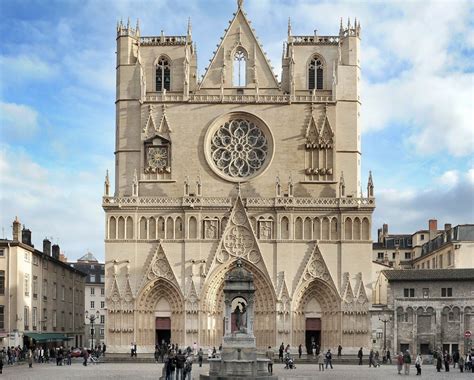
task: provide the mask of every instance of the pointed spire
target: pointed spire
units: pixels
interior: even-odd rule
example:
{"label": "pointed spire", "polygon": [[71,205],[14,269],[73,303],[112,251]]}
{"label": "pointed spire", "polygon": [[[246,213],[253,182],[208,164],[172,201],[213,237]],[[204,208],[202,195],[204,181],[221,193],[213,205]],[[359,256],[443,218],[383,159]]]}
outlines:
{"label": "pointed spire", "polygon": [[342,35],[344,31],[343,24],[343,19],[341,16],[340,21],[340,27],[339,34]]}
{"label": "pointed spire", "polygon": [[343,173],[341,170],[341,175],[339,185],[339,195],[340,197],[344,197],[345,195],[345,185]]}
{"label": "pointed spire", "polygon": [[191,41],[192,33],[191,17],[188,18],[187,32],[187,36],[189,40],[190,41]]}
{"label": "pointed spire", "polygon": [[350,17],[348,17],[347,28],[348,29],[350,29],[351,26],[350,21]]}
{"label": "pointed spire", "polygon": [[128,16],[127,25],[127,30],[130,30],[130,19]]}
{"label": "pointed spire", "polygon": [[373,198],[374,196],[374,186],[373,182],[372,173],[373,172],[369,171],[369,175],[367,189],[367,197],[369,198]]}
{"label": "pointed spire", "polygon": [[243,0],[237,0],[238,10],[242,8],[243,6]]}
{"label": "pointed spire", "polygon": [[138,18],[137,17],[136,26],[136,35],[139,36],[140,36],[140,22]]}
{"label": "pointed spire", "polygon": [[291,23],[291,19],[289,16],[288,21],[288,38],[289,40],[292,35],[292,28]]}
{"label": "pointed spire", "polygon": [[281,185],[279,176],[277,174],[275,186],[276,197],[281,197]]}
{"label": "pointed spire", "polygon": [[184,196],[189,196],[189,180],[188,176],[185,176],[184,183]]}
{"label": "pointed spire", "polygon": [[106,170],[106,174],[104,184],[104,196],[107,196],[108,198],[110,191],[110,187],[109,174],[108,170]]}
{"label": "pointed spire", "polygon": [[196,183],[197,189],[197,194],[195,195],[200,196],[202,195],[202,184],[200,175],[198,175]]}
{"label": "pointed spire", "polygon": [[289,177],[288,188],[288,197],[293,197],[293,187],[294,187],[292,178],[291,173]]}

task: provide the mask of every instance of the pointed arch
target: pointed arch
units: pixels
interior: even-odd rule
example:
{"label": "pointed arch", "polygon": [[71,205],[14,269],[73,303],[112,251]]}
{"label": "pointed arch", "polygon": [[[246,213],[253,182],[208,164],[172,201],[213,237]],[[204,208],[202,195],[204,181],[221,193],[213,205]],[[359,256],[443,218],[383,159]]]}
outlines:
{"label": "pointed arch", "polygon": [[154,240],[156,240],[156,235],[157,229],[156,220],[154,217],[150,217],[149,219],[149,223],[148,227],[149,231],[149,239]]}
{"label": "pointed arch", "polygon": [[174,221],[172,217],[170,215],[167,219],[166,224],[166,239],[174,239]]}
{"label": "pointed arch", "polygon": [[324,240],[329,240],[330,238],[329,233],[330,235],[330,224],[329,219],[328,217],[324,217],[322,221],[322,234],[321,239]]}
{"label": "pointed arch", "polygon": [[147,223],[147,219],[143,216],[140,218],[139,225],[139,239],[145,240],[148,239]]}
{"label": "pointed arch", "polygon": [[122,216],[121,215],[118,219],[118,239],[125,239],[125,218]]}
{"label": "pointed arch", "polygon": [[359,218],[357,216],[354,220],[353,229],[353,236],[354,240],[361,240],[361,222]]}
{"label": "pointed arch", "polygon": [[109,219],[109,225],[108,223],[109,230],[109,234],[108,238],[111,239],[116,239],[117,237],[117,221],[115,217],[113,216],[112,215]]}
{"label": "pointed arch", "polygon": [[160,92],[166,91],[170,91],[171,85],[171,60],[167,56],[161,55],[155,62],[155,91]]}
{"label": "pointed arch", "polygon": [[353,237],[352,230],[352,219],[348,217],[345,219],[344,228],[345,240],[352,240],[352,235]]}
{"label": "pointed arch", "polygon": [[320,240],[321,238],[321,223],[320,219],[316,217],[313,221],[313,239],[316,240]]}
{"label": "pointed arch", "polygon": [[283,216],[280,220],[280,229],[281,227],[280,233],[280,237],[282,240],[286,240],[289,239],[289,221],[287,217],[285,216]]}
{"label": "pointed arch", "polygon": [[311,218],[307,217],[306,217],[304,221],[303,235],[303,239],[306,240],[312,240],[312,225]]}
{"label": "pointed arch", "polygon": [[175,221],[175,239],[183,239],[184,235],[184,228],[182,218],[178,216]]}
{"label": "pointed arch", "polygon": [[331,240],[337,240],[338,238],[338,221],[336,217],[333,217],[331,220]]}
{"label": "pointed arch", "polygon": [[323,58],[320,55],[316,54],[311,57],[308,66],[308,90],[324,90],[324,73],[325,63]]}
{"label": "pointed arch", "polygon": [[297,240],[302,240],[303,238],[303,221],[301,217],[297,217],[295,221],[295,234],[294,238]]}
{"label": "pointed arch", "polygon": [[157,228],[158,235],[158,239],[164,239],[165,237],[165,221],[164,217],[160,216],[158,219]]}
{"label": "pointed arch", "polygon": [[[254,332],[258,347],[262,348],[270,346],[275,346],[276,316],[276,306],[277,300],[273,284],[268,275],[255,265],[245,259],[241,259],[246,269],[254,275],[255,297]],[[218,267],[208,275],[201,292],[204,295],[201,300],[201,308],[209,317],[202,320],[201,330],[207,331],[207,335],[203,337],[202,345],[212,346],[216,346],[221,343],[223,332],[223,314],[224,308],[223,301],[224,301],[223,292],[224,280],[226,273],[235,268],[237,258],[225,264]]]}
{"label": "pointed arch", "polygon": [[247,70],[248,54],[246,50],[242,46],[238,46],[235,50],[233,55],[232,76],[232,82],[234,87],[245,87],[247,84]]}
{"label": "pointed arch", "polygon": [[189,239],[197,239],[197,221],[195,217],[190,215],[188,225],[189,225],[188,230],[189,231],[188,236]]}
{"label": "pointed arch", "polygon": [[126,239],[133,239],[134,237],[134,225],[133,218],[130,216],[129,215],[126,219]]}
{"label": "pointed arch", "polygon": [[370,240],[370,224],[369,219],[365,217],[362,222],[362,239],[365,240]]}

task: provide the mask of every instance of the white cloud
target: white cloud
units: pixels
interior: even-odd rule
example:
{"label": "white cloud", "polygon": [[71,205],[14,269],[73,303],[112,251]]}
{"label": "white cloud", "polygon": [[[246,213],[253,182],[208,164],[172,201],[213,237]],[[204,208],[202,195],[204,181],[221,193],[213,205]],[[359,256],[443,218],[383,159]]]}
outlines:
{"label": "white cloud", "polygon": [[26,105],[20,104],[0,102],[0,130],[1,134],[4,138],[8,136],[19,137],[26,137],[31,136],[38,130],[38,114],[36,110]]}
{"label": "white cloud", "polygon": [[0,70],[1,68],[3,78],[11,81],[42,80],[49,79],[55,75],[57,71],[57,66],[46,61],[34,55],[21,54],[16,56],[12,55],[4,55],[0,56]]}
{"label": "white cloud", "polygon": [[462,224],[474,222],[474,168],[463,173],[456,170],[447,171],[437,179],[434,180],[432,185],[421,190],[409,189],[402,191],[394,189],[383,189],[376,191],[376,197],[377,207],[374,214],[373,223],[374,228],[380,227],[384,223],[389,223],[393,233],[410,233],[420,229],[426,228],[428,219],[432,218],[437,219],[441,223]]}
{"label": "white cloud", "polygon": [[74,171],[69,168],[63,167],[49,169],[39,164],[26,154],[3,145],[0,149],[0,168],[2,172],[0,178],[0,222],[6,233],[7,237],[11,238],[11,223],[15,216],[19,217],[20,221],[32,230],[34,244],[40,249],[44,236],[53,237],[53,241],[60,244],[61,248],[70,259],[76,259],[82,255],[86,249],[90,249],[98,258],[103,258],[103,226],[104,220],[101,206],[102,184],[107,164],[112,168],[113,163],[102,157],[96,161],[100,164],[90,171]]}

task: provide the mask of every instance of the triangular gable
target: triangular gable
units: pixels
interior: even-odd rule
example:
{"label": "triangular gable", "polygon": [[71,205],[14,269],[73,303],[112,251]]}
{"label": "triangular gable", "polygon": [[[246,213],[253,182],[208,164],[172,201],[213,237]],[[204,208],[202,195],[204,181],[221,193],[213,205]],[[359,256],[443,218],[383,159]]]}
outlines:
{"label": "triangular gable", "polygon": [[302,264],[304,269],[303,270],[299,282],[295,283],[294,291],[304,283],[310,282],[315,279],[319,279],[325,282],[329,286],[337,292],[337,289],[323,257],[316,242],[313,249],[311,253],[308,257]]}
{"label": "triangular gable", "polygon": [[189,313],[197,313],[198,311],[198,302],[199,300],[194,282],[192,277],[190,277],[187,284],[186,289],[186,295],[185,299],[186,303],[186,311]]}
{"label": "triangular gable", "polygon": [[306,144],[307,148],[309,148],[313,147],[313,145],[318,143],[319,135],[319,130],[317,126],[317,124],[312,113],[307,127],[306,130],[305,136],[306,140]]}
{"label": "triangular gable", "polygon": [[206,273],[210,273],[215,267],[239,258],[247,260],[260,269],[271,282],[260,248],[249,218],[242,201],[240,194],[239,194],[234,204],[221,238],[215,252],[206,269]]}
{"label": "triangular gable", "polygon": [[147,283],[156,279],[161,278],[168,280],[179,288],[179,284],[172,268],[167,258],[160,240],[156,249],[149,256],[144,266],[145,270],[145,274],[141,284],[140,289],[142,289]]}
{"label": "triangular gable", "polygon": [[344,302],[348,304],[352,303],[354,299],[354,295],[351,284],[349,278],[349,274],[350,273],[346,272],[343,275],[343,283],[341,289],[341,296]]}
{"label": "triangular gable", "polygon": [[[247,53],[247,75],[251,77],[247,79],[247,86],[251,83],[258,83],[259,88],[270,88],[279,89],[279,85],[268,60],[241,6],[240,5],[235,15],[221,40],[219,45],[213,56],[201,82],[199,89],[217,89],[221,88],[223,79],[225,88],[232,87],[232,82],[231,69],[233,61],[232,57],[237,47],[241,46]],[[257,74],[259,78],[251,78]],[[259,66],[258,72],[255,68]]]}
{"label": "triangular gable", "polygon": [[128,274],[127,277],[124,294],[123,297],[123,304],[122,309],[128,311],[132,311],[134,308],[134,297],[130,281],[130,277]]}
{"label": "triangular gable", "polygon": [[142,132],[145,134],[145,138],[147,138],[151,137],[155,135],[157,131],[156,125],[153,114],[154,110],[153,106],[149,104],[148,109],[148,117]]}
{"label": "triangular gable", "polygon": [[155,109],[150,105],[149,105],[147,121],[143,130],[145,140],[149,140],[155,137],[160,137],[170,142],[170,134],[171,130],[169,122],[166,113],[166,107],[167,106],[163,105],[162,114],[158,127],[153,114]]}
{"label": "triangular gable", "polygon": [[319,144],[326,145],[325,147],[330,148],[332,148],[334,134],[329,122],[327,115],[325,115],[323,123],[320,129],[319,136]]}
{"label": "triangular gable", "polygon": [[357,303],[361,305],[367,304],[368,302],[368,298],[366,293],[364,284],[362,278],[362,273],[358,272],[356,276],[355,294],[355,298],[357,299]]}
{"label": "triangular gable", "polygon": [[114,273],[112,283],[110,289],[107,294],[106,298],[108,302],[108,309],[111,310],[119,310],[121,309],[120,305],[121,295],[117,280],[117,277]]}

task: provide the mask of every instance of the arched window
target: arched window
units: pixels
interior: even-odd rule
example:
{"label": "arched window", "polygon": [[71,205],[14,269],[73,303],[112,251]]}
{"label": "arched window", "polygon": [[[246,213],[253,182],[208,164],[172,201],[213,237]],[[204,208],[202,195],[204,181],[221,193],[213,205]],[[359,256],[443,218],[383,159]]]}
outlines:
{"label": "arched window", "polygon": [[156,91],[161,92],[164,90],[170,91],[170,65],[168,59],[164,57],[159,57],[156,67]]}
{"label": "arched window", "polygon": [[324,89],[323,88],[323,63],[322,59],[316,56],[311,59],[308,70],[308,74],[309,82],[308,80],[309,90],[315,89],[320,90]]}
{"label": "arched window", "polygon": [[233,66],[233,87],[242,87],[246,86],[246,70],[247,56],[245,51],[241,48],[236,50],[234,55]]}

